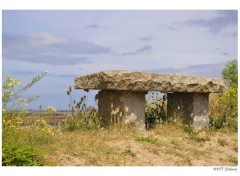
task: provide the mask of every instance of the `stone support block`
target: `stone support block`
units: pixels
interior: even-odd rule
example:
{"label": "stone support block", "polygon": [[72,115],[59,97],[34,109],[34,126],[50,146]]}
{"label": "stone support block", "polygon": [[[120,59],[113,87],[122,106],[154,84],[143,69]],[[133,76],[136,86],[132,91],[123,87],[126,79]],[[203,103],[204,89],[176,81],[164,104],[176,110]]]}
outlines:
{"label": "stone support block", "polygon": [[112,123],[119,124],[129,124],[133,123],[140,131],[145,131],[145,113],[144,109],[145,103],[145,92],[129,91],[106,90],[103,90],[99,92],[99,94],[98,107],[102,125],[108,125]]}
{"label": "stone support block", "polygon": [[169,118],[173,116],[179,116],[184,119],[183,120],[184,122],[188,124],[195,130],[200,130],[205,128],[209,123],[208,109],[209,99],[209,93],[168,93],[167,96],[167,110],[168,116]]}

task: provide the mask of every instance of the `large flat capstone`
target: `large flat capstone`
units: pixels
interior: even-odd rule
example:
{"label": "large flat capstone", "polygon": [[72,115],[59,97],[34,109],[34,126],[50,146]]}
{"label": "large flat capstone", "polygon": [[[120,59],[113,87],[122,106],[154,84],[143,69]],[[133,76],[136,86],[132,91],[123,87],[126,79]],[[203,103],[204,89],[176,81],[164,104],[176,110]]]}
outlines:
{"label": "large flat capstone", "polygon": [[150,73],[146,72],[118,70],[119,71],[111,71],[109,70],[82,76],[75,77],[74,85],[75,89],[86,89],[109,90],[115,90],[148,91],[160,91],[164,93],[173,92],[188,92],[211,93],[218,93],[223,91],[224,87],[224,83],[223,79],[215,78],[210,78],[190,76],[174,74],[168,74]]}

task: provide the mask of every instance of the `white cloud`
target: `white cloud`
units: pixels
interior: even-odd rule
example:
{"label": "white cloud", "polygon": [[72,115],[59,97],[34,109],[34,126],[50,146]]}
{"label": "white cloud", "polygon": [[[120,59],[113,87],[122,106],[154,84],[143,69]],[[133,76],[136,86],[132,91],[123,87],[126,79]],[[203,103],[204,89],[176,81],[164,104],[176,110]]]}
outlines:
{"label": "white cloud", "polygon": [[185,22],[190,25],[194,25],[208,28],[210,32],[217,33],[215,32],[219,32],[225,28],[229,26],[237,26],[237,10],[220,10],[215,12],[219,15],[214,18],[210,19],[192,19]]}
{"label": "white cloud", "polygon": [[38,34],[34,34],[29,37],[27,35],[26,38],[28,38],[30,44],[37,45],[42,45],[42,46],[58,44],[64,44],[68,42],[68,40],[66,38],[58,36],[48,33],[36,33]]}
{"label": "white cloud", "polygon": [[[47,33],[39,33],[32,35],[19,35],[15,36],[3,35],[3,57],[12,60],[20,60],[28,62],[37,63],[42,63],[58,65],[72,65],[78,63],[86,63],[91,62],[87,55],[108,53],[111,51],[110,48],[99,45],[94,43],[75,40],[70,39],[51,34]],[[76,58],[76,54],[78,55]]]}
{"label": "white cloud", "polygon": [[151,50],[152,52],[153,47],[149,45],[146,45],[134,51],[130,52],[125,52],[121,54],[122,56],[135,55],[146,54],[150,54]]}

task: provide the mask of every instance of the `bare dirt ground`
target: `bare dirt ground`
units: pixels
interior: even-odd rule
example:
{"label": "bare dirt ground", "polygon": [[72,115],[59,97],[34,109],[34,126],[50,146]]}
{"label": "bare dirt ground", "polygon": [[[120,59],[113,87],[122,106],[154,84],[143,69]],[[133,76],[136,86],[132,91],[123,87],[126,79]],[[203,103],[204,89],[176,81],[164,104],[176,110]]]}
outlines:
{"label": "bare dirt ground", "polygon": [[67,132],[55,135],[55,142],[52,143],[50,154],[45,158],[52,164],[62,166],[236,166],[238,163],[238,148],[237,133],[225,130],[217,131],[204,131],[197,133],[191,133],[184,131],[180,125],[172,124],[165,125],[159,125],[154,129],[141,134],[131,129],[113,129],[92,131],[86,130],[81,130],[73,132]]}

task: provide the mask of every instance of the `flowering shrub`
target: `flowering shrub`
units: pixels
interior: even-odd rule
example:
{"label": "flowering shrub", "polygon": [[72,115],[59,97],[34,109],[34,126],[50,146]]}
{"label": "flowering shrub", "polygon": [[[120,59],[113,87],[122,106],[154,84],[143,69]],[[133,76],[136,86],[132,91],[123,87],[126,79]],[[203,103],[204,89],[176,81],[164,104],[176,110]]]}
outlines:
{"label": "flowering shrub", "polygon": [[[28,104],[26,103],[29,103],[39,98],[39,96],[37,95],[31,97],[25,98],[22,97],[21,94],[30,88],[38,81],[42,79],[48,72],[46,71],[37,76],[33,78],[31,82],[26,85],[22,87],[21,86],[22,82],[15,78],[13,78],[9,75],[8,74],[5,81],[3,84],[2,95],[3,111],[6,112],[7,108],[13,109],[14,110],[18,110],[22,111]],[[7,106],[8,104],[8,108]]]}
{"label": "flowering shrub", "polygon": [[10,119],[8,120],[4,118],[3,121],[3,128],[6,129],[10,129],[15,128],[22,124],[23,122],[22,118],[18,117],[16,118]]}
{"label": "flowering shrub", "polygon": [[[5,81],[3,84],[2,100],[3,104],[2,127],[2,165],[7,166],[11,165],[18,166],[27,166],[44,165],[43,158],[43,152],[39,150],[34,142],[34,138],[46,139],[45,134],[53,134],[50,128],[47,126],[45,121],[41,121],[39,126],[31,128],[27,128],[23,126],[24,117],[27,113],[26,108],[31,101],[35,100],[40,96],[33,96],[28,98],[24,98],[20,95],[32,86],[44,76],[48,73],[45,72],[33,78],[32,82],[25,86],[21,87],[22,82],[15,78],[10,77],[10,75],[7,76]],[[42,130],[44,132],[42,135]]]}
{"label": "flowering shrub", "polygon": [[31,143],[24,141],[29,137],[28,135],[34,135],[32,133],[32,132],[27,135],[26,135],[24,135],[24,130],[22,125],[24,120],[20,117],[12,115],[5,114],[3,115],[2,126],[3,126],[2,131],[2,165],[5,166],[30,166],[43,165],[42,158],[43,158],[42,153],[39,149],[33,145],[29,144]]}
{"label": "flowering shrub", "polygon": [[39,128],[38,129],[45,133],[46,134],[50,135],[54,135],[55,134],[53,129],[48,126],[46,121],[44,119],[40,120],[37,120],[35,124],[33,125]]}

